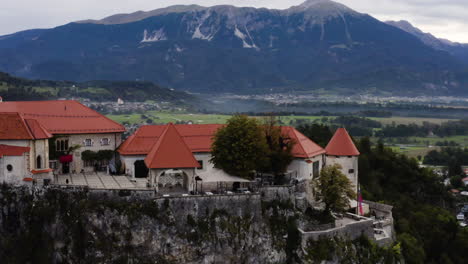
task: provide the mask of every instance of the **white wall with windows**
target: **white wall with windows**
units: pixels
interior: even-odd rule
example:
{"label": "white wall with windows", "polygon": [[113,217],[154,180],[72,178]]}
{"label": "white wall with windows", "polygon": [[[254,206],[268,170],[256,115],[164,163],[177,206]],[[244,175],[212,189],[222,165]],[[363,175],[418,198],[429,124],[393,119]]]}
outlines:
{"label": "white wall with windows", "polygon": [[[78,173],[82,171],[89,172],[94,171],[94,163],[90,162],[85,163],[81,157],[81,153],[87,150],[97,152],[101,150],[110,150],[114,151],[119,147],[122,142],[121,135],[122,137],[122,133],[109,133],[105,134],[84,134],[64,135],[56,136],[55,140],[55,144],[56,150],[60,151],[64,151],[71,147],[79,145],[80,147],[69,154],[73,155],[73,161],[70,165],[70,172]],[[62,165],[58,164],[58,173],[61,173],[61,169]]]}

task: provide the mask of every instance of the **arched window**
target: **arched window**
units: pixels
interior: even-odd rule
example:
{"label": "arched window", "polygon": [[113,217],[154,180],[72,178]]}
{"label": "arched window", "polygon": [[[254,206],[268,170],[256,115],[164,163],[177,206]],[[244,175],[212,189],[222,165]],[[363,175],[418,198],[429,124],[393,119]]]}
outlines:
{"label": "arched window", "polygon": [[42,167],[42,157],[39,155],[38,154],[36,161],[36,167],[37,169],[41,169]]}

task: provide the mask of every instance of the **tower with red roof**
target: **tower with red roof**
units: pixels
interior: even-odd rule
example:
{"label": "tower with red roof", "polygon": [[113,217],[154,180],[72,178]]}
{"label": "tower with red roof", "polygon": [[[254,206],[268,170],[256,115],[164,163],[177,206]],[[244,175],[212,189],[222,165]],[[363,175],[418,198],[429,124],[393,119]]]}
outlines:
{"label": "tower with red roof", "polygon": [[339,128],[334,135],[326,147],[326,164],[329,165],[339,164],[342,168],[342,172],[348,177],[354,186],[357,192],[358,178],[358,158],[360,153],[354,143],[349,134],[345,128]]}

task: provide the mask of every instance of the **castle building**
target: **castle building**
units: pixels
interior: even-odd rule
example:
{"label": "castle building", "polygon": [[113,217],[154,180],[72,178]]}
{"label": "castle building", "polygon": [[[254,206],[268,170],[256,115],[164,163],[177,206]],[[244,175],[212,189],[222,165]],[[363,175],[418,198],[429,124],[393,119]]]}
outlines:
{"label": "castle building", "polygon": [[31,182],[33,178],[43,180],[52,180],[52,169],[49,168],[49,161],[48,140],[53,137],[43,126],[33,119],[24,119],[19,113],[0,113],[0,182],[5,182],[17,184]]}
{"label": "castle building", "polygon": [[353,142],[350,136],[345,128],[339,128],[334,135],[326,147],[326,164],[329,165],[339,164],[342,168],[342,173],[347,176],[355,188],[356,193],[357,192],[358,184],[358,160],[360,153]]}
{"label": "castle building", "polygon": [[[4,134],[0,139],[0,144],[4,145],[30,148],[28,172],[39,169],[53,169],[56,174],[64,174],[100,170],[106,170],[111,160],[83,160],[82,153],[97,153],[101,151],[107,151],[114,152],[122,142],[122,133],[126,131],[124,127],[76,101],[31,101],[29,102],[0,102],[0,118],[11,121],[5,122],[0,122],[0,134]],[[42,180],[34,174],[33,180]],[[17,131],[24,131],[19,137]],[[18,150],[13,152],[18,155]],[[34,166],[36,163],[42,166]],[[115,153],[112,158],[115,160]]]}
{"label": "castle building", "polygon": [[[127,174],[133,178],[148,178],[148,184],[162,191],[172,189],[192,191],[197,188],[197,179],[203,186],[204,190],[215,190],[221,185],[241,184],[249,181],[234,175],[230,175],[219,169],[215,168],[211,160],[211,145],[216,131],[224,125],[177,125],[170,124],[162,125],[143,126],[125,141],[118,149]],[[325,150],[292,127],[282,127],[282,132],[295,142],[292,152],[294,159],[288,169],[290,176],[300,182],[310,180],[318,176],[326,161]]]}

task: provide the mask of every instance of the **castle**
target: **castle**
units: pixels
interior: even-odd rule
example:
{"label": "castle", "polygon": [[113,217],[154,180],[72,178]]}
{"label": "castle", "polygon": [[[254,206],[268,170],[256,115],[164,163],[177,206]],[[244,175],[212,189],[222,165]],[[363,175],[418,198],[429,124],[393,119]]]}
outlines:
{"label": "castle", "polygon": [[[200,183],[204,191],[216,191],[222,186],[224,190],[239,188],[253,182],[234,175],[230,175],[215,167],[211,160],[211,146],[214,135],[222,125],[161,125],[143,126],[122,143],[122,135],[124,127],[87,107],[75,101],[44,101],[40,102],[0,102],[0,182],[7,182],[17,184],[46,184],[53,183],[55,175],[74,173],[89,173],[101,170],[106,173],[117,172],[117,163],[121,162],[125,174],[131,179],[146,179],[148,188],[152,188],[159,193],[174,192],[186,193],[195,191]],[[297,182],[306,182],[318,177],[322,168],[327,165],[340,164],[343,172],[350,180],[356,189],[358,184],[358,160],[359,152],[344,128],[339,128],[325,149],[321,147],[292,127],[281,127],[282,133],[295,142],[292,152],[294,158],[287,170],[288,177]],[[92,158],[105,151],[112,154],[102,158]]]}

